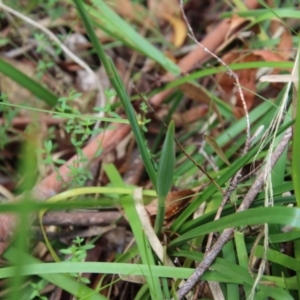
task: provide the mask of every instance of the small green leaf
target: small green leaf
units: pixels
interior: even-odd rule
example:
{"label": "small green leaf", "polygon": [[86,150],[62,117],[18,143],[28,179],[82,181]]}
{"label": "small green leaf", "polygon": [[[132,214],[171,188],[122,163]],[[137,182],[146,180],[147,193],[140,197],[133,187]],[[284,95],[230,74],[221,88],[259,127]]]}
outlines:
{"label": "small green leaf", "polygon": [[164,143],[160,160],[158,168],[157,181],[158,179],[157,186],[157,191],[158,197],[166,197],[170,190],[172,186],[173,180],[173,176],[175,165],[175,147],[174,134],[175,126],[173,120],[169,125],[166,137]]}
{"label": "small green leaf", "polygon": [[48,104],[52,106],[54,106],[57,102],[57,97],[52,93],[46,89],[41,85],[37,82],[33,80],[29,77],[5,61],[1,59],[0,60],[0,72],[9,77],[16,82],[31,92],[37,97],[41,99]]}
{"label": "small green leaf", "polygon": [[[164,54],[160,51],[141,35],[137,33],[134,29],[115,12],[109,7],[105,1],[97,0],[91,1],[95,6],[86,5],[86,8],[93,18],[95,24],[108,33],[121,41],[125,44],[139,52],[154,60],[169,72],[177,76],[180,72],[179,67],[173,62]],[[76,5],[78,3],[75,1]]]}
{"label": "small green leaf", "polygon": [[173,181],[174,172],[175,166],[175,146],[174,135],[175,129],[174,120],[169,125],[166,137],[164,143],[160,160],[158,168],[157,179],[158,208],[157,219],[156,217],[155,228],[156,233],[160,232],[163,223],[165,212],[165,199],[171,189]]}

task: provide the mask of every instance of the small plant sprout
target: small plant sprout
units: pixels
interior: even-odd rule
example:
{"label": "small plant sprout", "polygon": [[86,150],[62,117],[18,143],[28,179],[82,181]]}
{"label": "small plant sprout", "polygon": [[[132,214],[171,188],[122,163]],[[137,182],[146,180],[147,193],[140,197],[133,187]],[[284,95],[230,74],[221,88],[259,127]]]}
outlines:
{"label": "small plant sprout", "polygon": [[[73,262],[80,262],[84,261],[87,255],[87,251],[94,248],[95,247],[93,244],[89,243],[83,245],[84,239],[79,237],[77,237],[72,241],[73,243],[70,247],[65,249],[61,249],[60,252],[67,255],[67,260]],[[75,273],[70,274],[78,279],[77,280],[83,283],[88,284],[90,283],[89,279],[83,277],[79,274]]]}
{"label": "small plant sprout", "polygon": [[48,45],[48,40],[46,36],[44,34],[40,33],[34,33],[34,38],[36,41],[38,45],[36,50],[38,54],[39,53],[43,53],[45,50],[45,49]]}
{"label": "small plant sprout", "polygon": [[79,187],[83,186],[87,179],[92,179],[91,173],[86,167],[79,166],[87,162],[87,160],[82,151],[84,144],[92,134],[95,134],[101,131],[103,129],[93,129],[93,125],[95,124],[95,120],[92,120],[87,117],[83,118],[79,110],[73,106],[74,101],[80,98],[81,94],[74,91],[71,91],[67,97],[63,97],[58,100],[58,104],[55,109],[58,113],[54,116],[58,117],[62,117],[60,113],[69,114],[66,116],[65,131],[70,135],[70,139],[71,143],[74,147],[78,158],[74,160],[73,165],[69,167],[72,175],[73,179],[71,183],[71,187]]}
{"label": "small plant sprout", "polygon": [[33,289],[33,291],[31,295],[30,294],[30,299],[36,299],[45,300],[49,299],[45,296],[43,296],[42,297],[41,292],[45,287],[48,283],[46,280],[42,279],[43,280],[39,280],[37,283],[31,282],[30,285]]}
{"label": "small plant sprout", "polygon": [[54,63],[52,62],[45,62],[44,60],[40,60],[38,61],[37,72],[36,77],[39,79],[45,74],[47,70],[54,66]]}
{"label": "small plant sprout", "polygon": [[105,89],[104,93],[106,97],[106,102],[105,106],[101,107],[97,106],[92,109],[96,112],[104,112],[107,116],[115,118],[122,118],[114,111],[113,110],[112,101],[113,99],[116,95],[116,93],[114,89]]}
{"label": "small plant sprout", "polygon": [[41,3],[46,12],[48,13],[52,21],[53,20],[58,19],[62,16],[63,16],[66,11],[65,7],[60,4],[59,1],[60,0],[48,0],[46,1],[42,1]]}

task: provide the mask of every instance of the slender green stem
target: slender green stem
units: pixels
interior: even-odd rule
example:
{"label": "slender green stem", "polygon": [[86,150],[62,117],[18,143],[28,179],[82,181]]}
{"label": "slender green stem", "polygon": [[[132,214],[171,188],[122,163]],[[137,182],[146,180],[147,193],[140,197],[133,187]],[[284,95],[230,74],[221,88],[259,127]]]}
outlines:
{"label": "slender green stem", "polygon": [[82,2],[78,0],[74,0],[74,1],[78,8],[79,13],[83,21],[90,39],[91,39],[93,45],[99,58],[103,64],[110,81],[119,97],[125,110],[126,114],[128,118],[138,145],[143,160],[145,165],[146,170],[155,189],[157,184],[156,173],[148,150],[146,146],[145,140],[140,129],[135,113],[129,98],[127,94],[123,84],[119,76],[111,59],[106,55],[102,46],[93,29],[90,19],[86,13]]}

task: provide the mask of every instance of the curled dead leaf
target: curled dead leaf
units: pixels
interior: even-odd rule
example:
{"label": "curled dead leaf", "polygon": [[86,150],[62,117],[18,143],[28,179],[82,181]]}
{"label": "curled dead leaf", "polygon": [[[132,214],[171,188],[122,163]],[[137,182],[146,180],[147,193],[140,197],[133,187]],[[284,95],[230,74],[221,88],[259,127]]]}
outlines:
{"label": "curled dead leaf", "polygon": [[[219,73],[215,76],[224,95],[223,99],[228,102],[234,105],[234,113],[238,118],[243,116],[244,112],[243,108],[243,104],[239,93],[236,87],[235,79],[226,73]],[[236,73],[240,82],[247,107],[248,111],[252,108],[254,100],[256,88],[255,84],[256,80],[256,75],[257,69],[244,69],[236,71]],[[252,62],[262,60],[259,56],[254,54],[250,54],[246,56],[241,54],[237,52],[231,52],[223,56],[223,61],[227,64],[241,62]]]}
{"label": "curled dead leaf", "polygon": [[254,33],[258,33],[260,30],[259,26],[257,25],[252,26],[251,28],[247,28],[247,27],[251,21],[249,19],[238,17],[240,16],[234,15],[233,15],[231,19],[229,21],[229,28],[225,35],[225,37],[223,43],[218,47],[217,52],[221,52],[226,48],[234,41],[237,39],[243,40],[247,37],[252,35]]}
{"label": "curled dead leaf", "polygon": [[225,40],[228,40],[232,35],[238,31],[242,30],[244,27],[250,23],[250,20],[249,20],[245,18],[240,17],[237,15],[233,15],[231,19],[230,26],[225,38]]}
{"label": "curled dead leaf", "polygon": [[181,47],[184,42],[187,35],[187,27],[185,22],[181,19],[168,14],[163,14],[162,17],[166,20],[172,25],[173,29],[172,43],[173,43],[175,47]]}

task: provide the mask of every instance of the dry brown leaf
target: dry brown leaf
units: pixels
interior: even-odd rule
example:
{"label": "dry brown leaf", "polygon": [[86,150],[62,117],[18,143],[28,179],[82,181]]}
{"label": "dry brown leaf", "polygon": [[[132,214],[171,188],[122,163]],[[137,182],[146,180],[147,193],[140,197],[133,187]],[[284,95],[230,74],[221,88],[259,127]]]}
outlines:
{"label": "dry brown leaf", "polygon": [[[175,112],[172,117],[175,123],[175,126],[178,127],[184,126],[196,121],[203,117],[205,115],[206,115],[209,110],[209,106],[205,104],[199,104],[201,105],[197,105],[193,106],[187,110],[178,112]],[[157,115],[162,119],[168,115],[169,111],[169,107],[167,105],[166,107],[162,107],[157,111]],[[149,127],[149,131],[157,133],[157,127],[154,123],[154,125]]]}
{"label": "dry brown leaf", "polygon": [[263,60],[268,61],[273,61],[278,62],[287,61],[281,55],[273,52],[274,51],[268,50],[263,49],[261,50],[257,50],[253,51],[253,54],[261,57]]}
{"label": "dry brown leaf", "polygon": [[[235,79],[230,76],[226,73],[218,73],[216,78],[222,90],[226,95],[225,101],[235,96],[236,103],[232,103],[235,107],[234,112],[236,117],[240,117],[244,114],[243,109],[243,104],[239,93],[235,87]],[[257,69],[245,69],[236,71],[238,77],[241,85],[243,89],[243,92],[248,111],[251,110],[254,100],[256,88],[255,86]],[[241,54],[237,52],[232,52],[227,54],[222,58],[225,63],[228,64],[235,62],[248,62],[259,61],[260,57],[257,55],[251,54],[247,56],[241,56]]]}
{"label": "dry brown leaf", "polygon": [[[222,58],[225,63],[228,64],[235,62],[248,62],[264,60],[267,61],[286,61],[287,59],[280,55],[270,50],[261,49],[263,50],[254,50],[250,55],[246,56],[242,56],[236,52],[232,52],[227,54]],[[255,85],[256,77],[256,73],[257,69],[248,69],[244,70],[240,70],[236,71],[237,76],[238,75],[240,83],[243,89],[243,92],[247,106],[248,110],[252,107],[255,95],[254,94],[256,89]],[[226,95],[226,99],[231,99],[234,94],[236,98],[236,105],[235,103],[234,113],[236,117],[241,117],[244,115],[242,102],[239,93],[234,92],[235,81],[228,74],[218,73],[216,78],[222,90]],[[277,74],[279,70],[274,69],[273,74]],[[283,38],[289,40],[288,35]]]}
{"label": "dry brown leaf", "polygon": [[207,104],[207,105],[212,107],[212,108],[216,113],[220,121],[222,118],[215,104],[211,99],[207,92],[199,85],[195,85],[197,84],[187,82],[179,86],[179,88],[185,95],[186,96],[202,104]]}
{"label": "dry brown leaf", "polygon": [[[269,50],[258,50],[253,52],[258,55],[263,59],[267,61],[286,61],[287,59],[282,56]],[[281,88],[282,87],[282,83],[272,83],[273,86],[277,88]],[[279,74],[280,70],[275,68],[272,72],[271,75],[275,75]]]}
{"label": "dry brown leaf", "polygon": [[231,35],[239,31],[244,27],[250,23],[250,20],[243,18],[240,17],[236,15],[233,15],[231,19],[231,20],[230,24],[229,29],[226,35],[225,40],[229,39]]}
{"label": "dry brown leaf", "polygon": [[[282,33],[280,41],[277,47],[279,51],[279,53],[275,53],[269,50],[260,50],[254,51],[254,54],[261,56],[261,58],[267,61],[287,61],[289,58],[292,52],[292,37],[290,33],[287,29],[284,29],[283,33]],[[280,73],[280,69],[275,68],[269,76],[275,76]],[[282,83],[274,82],[271,84],[275,87],[280,88],[282,87]]]}
{"label": "dry brown leaf", "polygon": [[271,36],[274,36],[278,30],[282,25],[282,22],[280,20],[276,19],[272,19],[270,25],[270,30]]}
{"label": "dry brown leaf", "polygon": [[[221,52],[230,45],[233,41],[237,39],[242,39],[243,41],[244,37],[241,33],[242,33],[244,29],[250,22],[249,20],[235,15],[233,15],[233,16],[229,21],[229,30],[226,32],[225,37],[223,42],[218,48],[216,52]],[[251,33],[251,32],[256,33],[258,33],[260,29],[258,25],[254,25],[246,32],[250,37]]]}
{"label": "dry brown leaf", "polygon": [[176,126],[183,126],[193,122],[197,121],[205,115],[206,115],[209,110],[209,107],[206,105],[197,105],[184,112],[178,113],[173,114],[173,118]]}
{"label": "dry brown leaf", "polygon": [[186,82],[188,83],[181,84],[179,87],[179,88],[185,95],[186,96],[200,103],[204,104],[211,105],[212,103],[211,99],[207,92],[200,86],[192,83]]}
{"label": "dry brown leaf", "polygon": [[[165,220],[169,220],[182,210],[190,203],[192,199],[192,195],[196,193],[192,190],[187,190],[175,191],[171,192],[167,195],[166,202],[166,207]],[[155,199],[149,204],[145,206],[145,207],[151,217],[157,214],[157,199]]]}
{"label": "dry brown leaf", "polygon": [[285,29],[281,36],[281,38],[277,48],[278,48],[280,55],[286,60],[288,60],[290,57],[292,53],[293,42],[291,33],[290,32],[288,29]]}
{"label": "dry brown leaf", "polygon": [[187,34],[187,28],[186,24],[182,19],[175,17],[172,16],[168,14],[163,14],[163,16],[161,16],[165,19],[172,25],[174,34],[173,33],[172,39],[172,43],[175,45],[173,46],[179,47],[183,44],[186,38]]}

